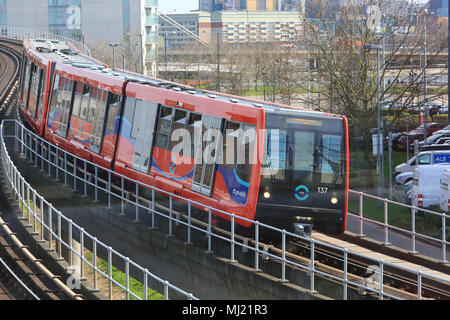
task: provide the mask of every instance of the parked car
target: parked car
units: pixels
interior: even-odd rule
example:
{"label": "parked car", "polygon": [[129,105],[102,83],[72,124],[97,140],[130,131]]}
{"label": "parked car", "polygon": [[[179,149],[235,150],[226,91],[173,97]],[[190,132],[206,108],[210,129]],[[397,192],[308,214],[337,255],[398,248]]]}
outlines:
{"label": "parked car", "polygon": [[412,151],[414,150],[414,140],[423,141],[424,137],[424,133],[419,133],[411,134],[407,133],[407,134],[402,135],[398,140],[395,146],[394,150],[399,151],[406,151],[408,143],[409,143],[409,150]]}
{"label": "parked car", "polygon": [[403,187],[406,182],[412,181],[413,177],[413,171],[407,171],[409,172],[404,172],[399,174],[395,176],[395,186],[398,187]]}
{"label": "parked car", "polygon": [[450,125],[445,126],[443,129],[441,129],[436,131],[432,134],[437,134],[450,133]]}
{"label": "parked car", "polygon": [[444,164],[440,164],[432,165],[420,165],[416,167],[414,171],[412,191],[412,205],[423,208],[427,208],[432,205],[439,205],[440,197],[440,182],[444,169],[450,169],[450,164]]}
{"label": "parked car", "polygon": [[[447,137],[450,138],[450,131],[447,133],[446,131],[442,132],[439,132],[443,130],[438,130],[440,131],[435,132],[431,135],[427,137],[426,142],[427,145],[438,144],[439,144],[438,141],[439,139]],[[419,142],[419,151],[424,144],[425,144],[425,140]]]}
{"label": "parked car", "polygon": [[[446,125],[442,123],[430,122],[432,123],[427,123],[427,136],[431,135],[434,132],[443,129]],[[415,129],[407,133],[411,134],[424,134],[425,130],[425,124],[421,124],[420,126]]]}
{"label": "parked car", "polygon": [[448,150],[450,153],[450,145],[448,144],[435,144],[431,145],[423,146],[420,150],[420,152],[425,151],[435,151],[439,150],[443,151]]}
{"label": "parked car", "polygon": [[411,157],[407,162],[397,165],[394,170],[393,175],[395,179],[399,174],[407,172],[413,172],[417,165],[429,165],[441,163],[450,163],[450,151],[440,150],[436,150],[432,151],[424,151],[419,153],[415,156]]}

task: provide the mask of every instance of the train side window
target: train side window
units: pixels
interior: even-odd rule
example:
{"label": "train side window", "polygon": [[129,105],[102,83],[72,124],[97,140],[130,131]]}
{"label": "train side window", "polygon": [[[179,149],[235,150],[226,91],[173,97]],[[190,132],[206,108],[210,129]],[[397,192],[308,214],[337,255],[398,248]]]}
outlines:
{"label": "train side window", "polygon": [[96,153],[99,153],[101,146],[105,122],[105,116],[107,101],[108,92],[104,90],[98,89],[97,104],[94,113],[93,124],[91,132],[90,145],[90,150]]}
{"label": "train side window", "polygon": [[156,140],[155,145],[160,148],[167,149],[170,137],[171,130],[172,120],[173,109],[170,107],[164,106],[161,108],[156,135]]}
{"label": "train side window", "polygon": [[91,87],[88,85],[84,84],[83,87],[82,100],[81,105],[81,109],[80,118],[85,120],[87,117],[87,113],[89,108],[90,102],[90,95]]}
{"label": "train side window", "polygon": [[115,133],[115,129],[116,117],[120,115],[119,114],[120,104],[122,96],[110,92],[109,97],[109,105],[108,110],[107,121],[106,130],[111,133]]}
{"label": "train side window", "polygon": [[[201,136],[202,130],[202,115],[198,113],[191,112],[189,115],[188,126],[188,130],[190,134],[191,138],[191,158],[195,158],[193,157],[197,154],[196,152],[198,147],[201,147],[202,135]],[[196,132],[197,130],[198,132],[197,137],[195,136]]]}
{"label": "train side window", "polygon": [[82,99],[83,97],[83,90],[84,86],[83,83],[77,82],[75,82],[75,88],[76,86],[75,92],[73,105],[72,116],[79,118],[80,116]]}
{"label": "train side window", "polygon": [[61,112],[58,128],[58,135],[65,138],[67,133],[67,129],[70,112],[71,105],[73,92],[74,81],[69,79],[65,79],[64,85],[62,93],[58,96],[58,101],[61,95],[60,113]]}
{"label": "train side window", "polygon": [[22,101],[26,109],[27,105],[28,93],[29,89],[30,79],[31,61],[27,61],[24,76],[24,81],[23,79],[24,84],[23,89]]}
{"label": "train side window", "polygon": [[142,100],[138,99],[137,98],[135,105],[132,122],[131,131],[130,137],[135,140],[137,139],[138,131],[143,128],[140,127],[144,124],[142,124],[142,114],[144,110],[143,109],[144,105],[142,104]]}
{"label": "train side window", "polygon": [[37,113],[38,117],[42,116],[43,110],[44,101],[45,97],[45,90],[47,73],[46,70],[45,71],[44,69],[40,70],[41,77],[40,75],[39,89],[38,106],[38,108]]}
{"label": "train side window", "polygon": [[32,62],[31,67],[29,85],[29,92],[28,94],[26,108],[31,110],[32,113],[35,112],[36,102],[36,80],[37,66],[33,63]]}
{"label": "train side window", "polygon": [[[185,125],[186,127],[188,113],[184,110],[179,109],[175,109],[174,119],[171,132],[175,132],[175,130],[180,129],[185,129]],[[177,145],[181,142],[186,142],[184,141],[179,141],[181,140],[174,141],[170,138],[169,146],[169,150],[172,151],[176,145]],[[181,152],[183,152],[183,149],[181,149]]]}
{"label": "train side window", "polygon": [[49,106],[48,119],[48,126],[50,129],[53,125],[53,124],[56,119],[55,108],[56,110],[58,91],[60,79],[60,75],[56,75],[54,81],[51,95],[50,99],[51,99]]}
{"label": "train side window", "polygon": [[129,134],[126,138],[130,137],[131,133],[131,129],[132,121],[134,116],[136,101],[136,99],[128,96],[126,96],[125,99],[125,109],[124,109],[120,135],[123,136],[127,133]]}
{"label": "train side window", "polygon": [[251,171],[252,165],[254,161],[254,148],[256,137],[256,129],[254,125],[241,124],[241,128],[242,130],[238,140],[237,153],[237,160],[235,169],[238,177],[244,182],[249,183],[250,181]]}
{"label": "train side window", "polygon": [[91,87],[90,95],[89,110],[88,108],[86,120],[91,123],[92,123],[94,118],[95,112],[96,106],[97,108],[99,89],[96,87]]}
{"label": "train side window", "polygon": [[155,123],[157,118],[158,104],[154,102],[136,100],[136,107],[132,130],[133,130],[136,137],[136,141],[133,162],[133,169],[146,173],[147,173],[149,168],[153,144]]}
{"label": "train side window", "polygon": [[223,143],[222,154],[220,154],[218,161],[219,164],[230,169],[234,169],[236,164],[237,154],[238,139],[240,134],[240,123],[237,122],[227,121],[224,134]]}
{"label": "train side window", "polygon": [[23,66],[21,72],[20,84],[21,84],[20,88],[21,88],[20,94],[22,98],[22,102],[24,100],[25,86],[25,81],[27,70],[29,63],[28,59],[27,58],[24,53],[23,58]]}

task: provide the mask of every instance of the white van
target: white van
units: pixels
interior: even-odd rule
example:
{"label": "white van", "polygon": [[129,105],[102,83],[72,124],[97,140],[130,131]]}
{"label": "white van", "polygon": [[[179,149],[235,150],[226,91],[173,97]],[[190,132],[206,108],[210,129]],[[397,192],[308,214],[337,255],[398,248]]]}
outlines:
{"label": "white van", "polygon": [[409,172],[413,172],[416,166],[421,165],[430,165],[440,163],[450,163],[450,151],[446,150],[432,150],[428,151],[424,151],[419,153],[411,158],[406,162],[396,166],[393,175],[395,177],[402,173]]}
{"label": "white van", "polygon": [[419,207],[426,208],[432,205],[439,205],[440,201],[440,194],[441,178],[443,173],[445,169],[450,169],[450,164],[436,164],[434,165],[423,165],[417,166],[414,171],[412,191],[412,205]]}
{"label": "white van", "polygon": [[448,212],[449,211],[450,203],[450,170],[444,170],[441,178],[440,187],[440,209],[444,211],[444,212]]}

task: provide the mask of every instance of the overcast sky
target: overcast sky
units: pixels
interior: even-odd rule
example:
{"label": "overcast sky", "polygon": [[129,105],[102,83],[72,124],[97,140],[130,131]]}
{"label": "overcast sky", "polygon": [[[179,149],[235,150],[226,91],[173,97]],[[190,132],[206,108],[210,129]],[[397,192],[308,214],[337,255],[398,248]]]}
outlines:
{"label": "overcast sky", "polygon": [[194,10],[198,10],[198,0],[159,0],[158,3],[158,10],[162,12],[174,12],[172,11],[182,12]]}

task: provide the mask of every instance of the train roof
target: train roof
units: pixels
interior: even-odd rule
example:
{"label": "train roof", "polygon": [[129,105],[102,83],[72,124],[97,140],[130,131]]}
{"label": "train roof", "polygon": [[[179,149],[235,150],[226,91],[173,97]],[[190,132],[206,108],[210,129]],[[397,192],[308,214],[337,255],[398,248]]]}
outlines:
{"label": "train roof", "polygon": [[227,94],[194,88],[189,86],[147,76],[129,71],[118,69],[111,69],[92,58],[79,54],[68,43],[56,40],[40,39],[29,39],[31,47],[53,61],[71,65],[75,67],[105,74],[116,77],[122,80],[160,88],[183,92],[204,97],[211,99],[215,99],[264,109],[267,112],[271,112],[291,114],[302,114],[312,116],[340,116],[302,108],[275,104]]}
{"label": "train roof", "polygon": [[88,67],[105,68],[105,66],[99,62],[94,59],[81,54],[75,49],[66,42],[61,41],[57,40],[41,39],[28,39],[31,48],[38,52],[47,58],[52,61],[73,65],[73,66]]}

